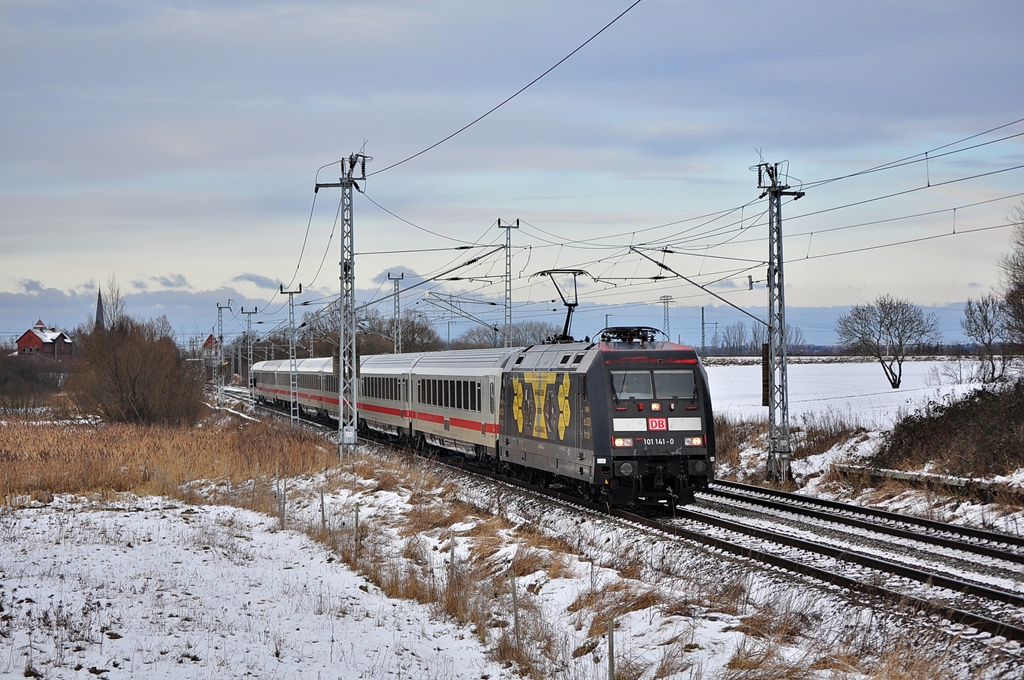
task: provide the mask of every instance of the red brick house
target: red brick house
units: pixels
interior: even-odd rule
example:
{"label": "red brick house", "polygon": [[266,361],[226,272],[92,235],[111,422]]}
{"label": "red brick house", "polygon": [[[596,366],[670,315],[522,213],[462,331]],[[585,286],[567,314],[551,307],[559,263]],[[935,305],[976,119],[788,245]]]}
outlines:
{"label": "red brick house", "polygon": [[34,356],[46,358],[60,362],[72,360],[73,342],[65,333],[54,328],[47,328],[40,319],[34,327],[24,333],[17,341],[17,356]]}

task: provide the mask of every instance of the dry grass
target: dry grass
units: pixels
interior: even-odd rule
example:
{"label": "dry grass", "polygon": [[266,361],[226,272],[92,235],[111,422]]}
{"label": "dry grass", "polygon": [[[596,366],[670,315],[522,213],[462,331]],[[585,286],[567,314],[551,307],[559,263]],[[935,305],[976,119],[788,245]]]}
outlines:
{"label": "dry grass", "polygon": [[[189,483],[198,480],[223,481],[224,497],[212,500],[231,501],[264,511],[269,487],[263,490],[259,481],[276,474],[287,477],[320,473],[337,463],[336,453],[319,438],[300,429],[272,423],[256,423],[232,419],[215,423],[211,417],[201,428],[182,428],[121,424],[98,426],[85,424],[37,425],[27,419],[9,419],[0,432],[0,463],[3,471],[2,492],[8,499],[40,492],[86,495],[128,492],[144,495],[155,494],[189,500]],[[248,498],[241,498],[243,481],[249,483]],[[227,497],[229,488],[234,496]]]}
{"label": "dry grass", "polygon": [[825,412],[803,413],[796,419],[797,423],[790,429],[795,441],[794,458],[800,459],[826,452],[835,446],[850,440],[867,431],[853,414],[841,412],[829,407]]}
{"label": "dry grass", "polygon": [[405,513],[406,521],[404,525],[400,530],[403,536],[426,533],[450,526],[458,521],[454,514],[454,510],[451,505],[439,502],[427,504],[413,506],[409,511]]}
{"label": "dry grass", "polygon": [[714,419],[716,464],[736,467],[740,464],[740,453],[745,445],[767,436],[768,424],[766,419],[741,418],[723,414],[715,414]]}
{"label": "dry grass", "polygon": [[793,644],[807,632],[812,623],[809,616],[789,602],[770,601],[759,605],[752,614],[741,618],[741,624],[733,628],[753,638],[770,639],[782,644]]}
{"label": "dry grass", "polygon": [[[823,412],[801,414],[791,425],[791,432],[794,443],[794,458],[798,459],[823,453],[840,444],[863,434],[866,430],[854,415],[830,408]],[[768,423],[766,418],[744,418],[727,415],[715,415],[716,463],[728,467],[736,467],[741,464],[740,453],[744,448],[759,444],[763,447],[768,433]]]}
{"label": "dry grass", "polygon": [[510,567],[512,573],[517,577],[521,577],[529,575],[542,570],[546,570],[551,563],[551,557],[549,553],[531,548],[518,545]]}

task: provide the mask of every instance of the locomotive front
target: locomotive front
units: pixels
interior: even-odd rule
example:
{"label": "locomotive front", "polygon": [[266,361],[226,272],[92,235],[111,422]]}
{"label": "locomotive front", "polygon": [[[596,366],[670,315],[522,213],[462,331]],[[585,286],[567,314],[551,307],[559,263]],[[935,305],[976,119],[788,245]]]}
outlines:
{"label": "locomotive front", "polygon": [[605,417],[593,417],[595,483],[611,505],[649,505],[690,503],[695,489],[705,488],[713,477],[714,455],[714,428],[710,395],[705,371],[694,349],[673,343],[612,337],[600,343],[598,358],[590,369],[601,374],[591,381],[591,411],[601,410]]}

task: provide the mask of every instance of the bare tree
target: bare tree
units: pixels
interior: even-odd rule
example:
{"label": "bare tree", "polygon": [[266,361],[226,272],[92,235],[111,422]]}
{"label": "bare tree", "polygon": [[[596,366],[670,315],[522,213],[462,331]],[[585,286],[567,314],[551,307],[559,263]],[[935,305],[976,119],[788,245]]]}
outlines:
{"label": "bare tree", "polygon": [[[393,352],[398,329],[394,317],[384,317],[376,310],[370,309],[359,321],[359,329],[357,333],[357,352],[360,356]],[[403,352],[435,351],[441,348],[443,344],[440,337],[427,318],[420,312],[408,309],[402,312],[401,323]]]}
{"label": "bare tree", "polygon": [[[768,337],[767,326],[761,323],[753,323],[751,326],[751,338],[749,346],[749,353],[754,356],[761,356],[763,345],[768,342]],[[803,333],[799,327],[793,326],[787,323],[786,328],[787,351],[791,352],[796,348],[805,344]]]}
{"label": "bare tree", "polygon": [[908,353],[925,343],[939,342],[938,317],[934,312],[926,314],[920,307],[904,300],[895,299],[888,295],[881,295],[871,304],[854,306],[849,313],[840,316],[837,321],[836,330],[840,344],[849,351],[873,356],[879,361],[892,388],[898,389],[902,380],[902,365]]}
{"label": "bare tree", "polygon": [[762,353],[762,347],[767,341],[767,326],[761,323],[752,323],[751,331],[750,354],[759,357]]}
{"label": "bare tree", "polygon": [[11,353],[11,348],[0,345],[0,413],[11,413],[28,410],[46,405],[52,397],[60,389],[63,377],[63,365],[44,359],[38,355],[20,356]]}
{"label": "bare tree", "polygon": [[794,326],[787,323],[786,326],[786,331],[787,351],[791,351],[798,347],[802,346],[806,344],[802,330],[800,327]]}
{"label": "bare tree", "polygon": [[112,323],[105,322],[103,327],[81,328],[76,334],[76,341],[81,347],[80,355],[67,385],[67,391],[73,403],[83,412],[97,415],[110,422],[131,422],[148,424],[193,425],[200,415],[204,380],[203,366],[195,357],[189,357],[175,342],[166,318],[147,322],[137,320],[125,314],[123,305]]}
{"label": "bare tree", "polygon": [[[552,323],[537,321],[522,321],[513,323],[510,332],[510,346],[517,347],[539,344],[561,332],[561,327]],[[452,348],[486,348],[495,346],[495,333],[492,328],[476,325],[466,331],[456,340],[452,342]],[[499,346],[504,346],[503,329],[499,329],[496,339]]]}
{"label": "bare tree", "polygon": [[513,323],[510,333],[510,342],[511,346],[525,346],[541,343],[562,332],[562,326],[553,323],[538,321],[523,321]]}
{"label": "bare tree", "polygon": [[480,325],[474,325],[461,334],[459,337],[451,342],[451,349],[467,349],[490,348],[495,346],[496,340],[498,345],[504,345],[503,336],[500,332],[496,334],[493,328],[487,327]]}
{"label": "bare tree", "polygon": [[742,321],[738,321],[725,327],[722,336],[722,348],[724,352],[729,355],[739,355],[744,353],[747,345],[747,327]]}
{"label": "bare tree", "polygon": [[1001,278],[1004,291],[1004,308],[1006,332],[1010,340],[1019,348],[1024,344],[1024,202],[1011,210],[1007,218],[1010,223],[1014,225],[1010,239],[1011,251],[1003,255],[1000,261]]}
{"label": "bare tree", "polygon": [[966,336],[975,342],[977,356],[981,365],[980,379],[986,383],[998,381],[1004,376],[1008,358],[1004,349],[1006,342],[1006,318],[1005,305],[995,294],[984,295],[976,302],[969,298],[966,303],[961,326]]}

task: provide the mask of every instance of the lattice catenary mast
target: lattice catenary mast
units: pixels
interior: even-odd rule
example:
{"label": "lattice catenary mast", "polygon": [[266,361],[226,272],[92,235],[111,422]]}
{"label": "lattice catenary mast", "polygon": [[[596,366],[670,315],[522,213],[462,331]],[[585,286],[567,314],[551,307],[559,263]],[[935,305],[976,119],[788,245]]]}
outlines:
{"label": "lattice catenary mast", "polygon": [[357,403],[358,393],[356,346],[356,326],[353,203],[353,188],[359,190],[357,183],[366,179],[365,165],[371,158],[360,152],[340,161],[340,177],[338,183],[316,183],[315,192],[324,187],[340,187],[342,191],[342,223],[340,275],[339,322],[339,357],[337,369],[339,409],[339,430],[338,447],[339,457],[343,459],[346,454],[354,455],[356,447],[356,429],[358,421]]}
{"label": "lattice catenary mast", "polygon": [[214,376],[217,386],[217,407],[224,406],[224,382],[221,373],[224,362],[223,347],[223,309],[231,310],[231,304],[233,300],[229,298],[226,305],[222,306],[219,302],[217,303],[218,317],[217,344],[217,362],[214,372]]}
{"label": "lattice catenary mast", "polygon": [[787,349],[784,294],[782,223],[781,201],[783,196],[793,196],[795,201],[806,194],[802,191],[791,191],[780,175],[781,163],[762,163],[757,166],[758,186],[769,199],[769,260],[767,281],[768,295],[768,338],[764,360],[765,385],[764,402],[769,408],[769,449],[767,465],[768,479],[787,480],[791,478],[790,463],[792,452],[788,414]]}
{"label": "lattice catenary mast", "polygon": [[511,251],[511,229],[519,229],[519,219],[517,218],[514,224],[510,222],[503,224],[499,217],[498,223],[498,227],[506,230],[505,263],[505,284],[504,317],[504,347],[511,347],[512,313],[512,288],[511,265],[512,258]]}
{"label": "lattice catenary mast", "polygon": [[247,316],[247,328],[246,332],[247,350],[247,367],[246,376],[248,387],[248,405],[251,409],[254,404],[254,389],[251,371],[253,363],[253,349],[252,345],[251,316],[259,311],[256,309],[255,305],[251,311],[245,311],[244,306],[240,308],[240,313]]}
{"label": "lattice catenary mast", "polygon": [[298,290],[285,291],[282,283],[280,287],[280,294],[288,296],[289,320],[288,335],[289,377],[289,387],[290,417],[292,426],[297,425],[299,418],[298,385],[296,345],[296,331],[294,313],[294,295],[302,293],[302,286],[300,282]]}
{"label": "lattice catenary mast", "polygon": [[394,314],[395,326],[394,353],[398,354],[402,353],[402,332],[401,317],[400,294],[400,281],[404,279],[404,272],[395,277],[389,271],[388,279],[394,281]]}

